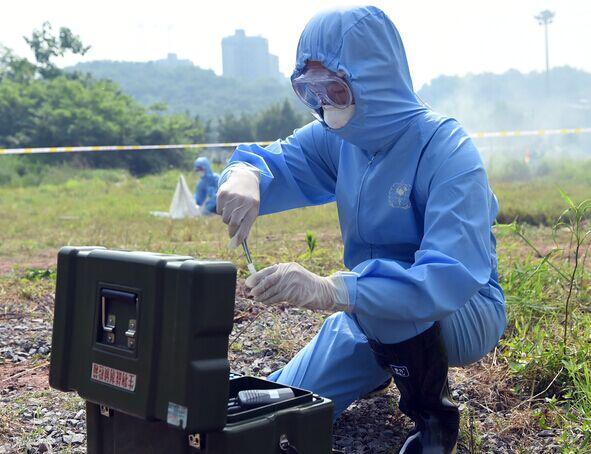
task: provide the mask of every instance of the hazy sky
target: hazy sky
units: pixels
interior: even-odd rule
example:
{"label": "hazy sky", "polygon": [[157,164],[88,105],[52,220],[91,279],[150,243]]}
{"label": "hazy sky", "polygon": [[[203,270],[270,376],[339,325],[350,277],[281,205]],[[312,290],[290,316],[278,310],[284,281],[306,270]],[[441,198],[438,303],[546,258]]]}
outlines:
{"label": "hazy sky", "polygon": [[[161,0],[157,1],[113,0],[89,1],[46,0],[40,1],[21,0],[5,3],[0,14],[0,42],[20,54],[29,56],[22,35],[28,35],[44,21],[50,21],[55,29],[66,25],[82,37],[84,43],[93,47],[86,56],[63,59],[59,64],[70,64],[77,61],[102,59],[142,61],[163,58],[167,52],[176,52],[180,58],[187,58],[203,68],[210,68],[221,74],[221,39],[241,27],[249,35],[261,35],[269,40],[270,51],[279,56],[281,71],[287,75],[291,73],[298,37],[306,23],[318,10],[360,2],[306,0],[284,1],[272,0],[215,1]],[[568,65],[591,71],[591,0],[517,0],[377,1],[372,3],[386,11],[399,29],[404,40],[416,89],[440,74],[454,75],[487,71],[499,73],[514,68],[524,71],[544,69],[543,30],[532,17],[542,10],[549,9],[556,13],[555,21],[550,27],[550,65]]]}

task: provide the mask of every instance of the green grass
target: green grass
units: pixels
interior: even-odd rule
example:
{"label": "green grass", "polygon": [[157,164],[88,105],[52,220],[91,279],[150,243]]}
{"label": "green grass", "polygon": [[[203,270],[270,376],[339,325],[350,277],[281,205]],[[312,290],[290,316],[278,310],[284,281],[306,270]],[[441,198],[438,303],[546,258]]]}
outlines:
{"label": "green grass", "polygon": [[[546,182],[535,179],[526,183],[492,182],[501,204],[500,220],[511,221],[515,218],[542,226],[527,226],[522,233],[535,248],[531,248],[512,229],[497,227],[500,275],[506,294],[510,323],[499,349],[499,360],[516,394],[522,396],[539,428],[561,428],[563,452],[579,452],[573,449],[591,444],[591,294],[589,289],[591,258],[578,270],[570,307],[569,336],[566,347],[563,342],[568,279],[574,263],[572,243],[564,225],[553,233],[550,227],[567,207],[557,188],[562,186],[576,201],[591,198],[591,187],[580,179]],[[218,217],[181,221],[174,221],[152,217],[150,211],[167,211],[178,176],[178,170],[137,179],[118,171],[86,171],[72,172],[38,186],[0,186],[0,261],[27,268],[41,256],[51,259],[63,245],[99,245],[116,248],[187,254],[201,258],[233,260],[239,267],[241,278],[247,274],[241,250],[228,251],[226,230]],[[314,272],[326,274],[343,269],[341,244],[336,207],[329,205],[262,217],[256,223],[248,243],[258,268],[277,262],[298,261]],[[33,300],[51,288],[55,275],[35,266],[16,277],[3,279],[7,288],[17,283],[20,300]],[[261,334],[276,339],[282,350],[291,351],[292,346],[272,330]],[[472,444],[479,445],[478,432],[472,432]],[[189,185],[194,184],[194,176],[187,173]]]}
{"label": "green grass", "polygon": [[[73,176],[59,184],[46,184],[36,187],[0,187],[0,257],[11,258],[33,257],[40,251],[55,250],[64,245],[101,245],[114,248],[152,250],[168,253],[182,253],[204,258],[242,260],[241,250],[231,251],[226,248],[228,241],[226,231],[219,217],[201,218],[197,220],[175,221],[150,216],[150,211],[167,211],[178,176],[178,170],[160,175],[136,179],[120,173],[116,179],[103,180],[100,173],[94,178],[78,179]],[[284,260],[294,260],[309,250],[306,241],[306,230],[314,231],[319,244],[309,262],[312,268],[319,267],[326,271],[339,268],[342,251],[339,239],[336,209],[332,206],[312,208],[260,218],[255,226],[249,243],[260,264],[270,264],[280,257]]]}
{"label": "green grass", "polygon": [[498,156],[494,161],[490,163],[488,169],[493,188],[500,202],[500,212],[497,220],[502,223],[509,223],[515,220],[534,225],[541,225],[552,226],[555,219],[559,217],[565,207],[559,189],[565,190],[575,200],[591,199],[591,159],[539,158],[533,160],[530,164],[525,164],[521,159]]}
{"label": "green grass", "polygon": [[[226,242],[225,230],[218,218],[174,222],[152,217],[148,212],[156,210],[167,210],[178,175],[178,171],[136,179],[120,171],[82,170],[77,173],[72,170],[66,174],[59,174],[62,179],[38,186],[0,187],[0,256],[18,257],[45,250],[56,249],[63,245],[94,244],[130,249],[142,249],[191,254],[209,258],[237,258],[241,255],[223,249]],[[278,256],[294,260],[310,250],[306,240],[307,231],[312,231],[317,241],[316,249],[310,257],[313,266],[322,261],[322,268],[328,271],[339,268],[342,249],[339,239],[335,206],[309,208],[289,213],[263,217],[256,222],[251,241],[259,259],[266,263],[272,262]],[[492,183],[501,205],[500,222],[510,222],[516,218],[536,224],[548,224],[565,209],[555,184],[531,183]],[[570,185],[566,182],[565,189],[576,199],[591,198],[591,187],[577,183]]]}
{"label": "green grass", "polygon": [[501,223],[509,223],[515,220],[534,225],[552,226],[555,219],[559,217],[565,208],[564,200],[561,198],[559,189],[563,189],[576,200],[591,199],[591,185],[583,182],[566,180],[559,181],[537,178],[531,181],[511,182],[493,181],[492,186],[500,205],[500,211],[497,220]]}

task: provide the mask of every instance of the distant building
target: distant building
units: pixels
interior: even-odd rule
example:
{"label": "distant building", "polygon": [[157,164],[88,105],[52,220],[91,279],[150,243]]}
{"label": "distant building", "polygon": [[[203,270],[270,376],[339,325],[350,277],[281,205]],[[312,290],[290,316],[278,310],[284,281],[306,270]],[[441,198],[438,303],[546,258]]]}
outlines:
{"label": "distant building", "polygon": [[268,78],[281,79],[283,77],[279,71],[279,66],[278,57],[269,53],[267,39],[257,36],[246,36],[244,30],[236,30],[234,35],[222,38],[223,76],[230,77],[253,80],[261,78]]}
{"label": "distant building", "polygon": [[185,59],[179,59],[176,53],[168,53],[166,59],[155,60],[154,62],[160,65],[173,66],[192,66],[193,64],[191,60]]}

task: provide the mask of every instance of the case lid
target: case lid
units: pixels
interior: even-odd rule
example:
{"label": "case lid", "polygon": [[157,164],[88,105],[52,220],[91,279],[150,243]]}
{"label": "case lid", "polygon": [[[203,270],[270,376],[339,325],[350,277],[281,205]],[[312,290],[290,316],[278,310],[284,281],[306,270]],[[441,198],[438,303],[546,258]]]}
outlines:
{"label": "case lid", "polygon": [[207,431],[219,429],[225,425],[229,387],[228,337],[232,329],[236,280],[236,268],[229,262],[198,261],[190,257],[133,251],[117,251],[94,247],[66,247],[59,251],[50,372],[50,386],[65,391],[76,390],[84,399],[145,419],[157,419],[189,431]]}

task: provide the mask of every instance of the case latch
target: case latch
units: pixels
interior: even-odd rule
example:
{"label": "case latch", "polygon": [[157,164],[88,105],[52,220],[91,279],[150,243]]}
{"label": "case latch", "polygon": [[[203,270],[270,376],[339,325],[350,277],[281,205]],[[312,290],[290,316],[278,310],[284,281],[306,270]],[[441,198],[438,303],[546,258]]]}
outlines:
{"label": "case latch", "polygon": [[113,314],[108,314],[105,321],[106,307],[106,298],[103,296],[101,299],[101,304],[102,308],[101,310],[102,318],[101,316],[102,322],[102,327],[107,343],[111,344],[115,344],[115,336],[116,316]]}
{"label": "case latch", "polygon": [[100,289],[99,325],[96,341],[105,346],[114,347],[128,351],[130,353],[136,354],[138,343],[138,327],[139,305],[139,297],[137,293],[104,287]]}
{"label": "case latch", "polygon": [[136,335],[137,323],[135,319],[130,319],[128,323],[128,328],[126,332],[125,331],[125,335],[127,338],[127,347],[133,350],[136,346]]}

